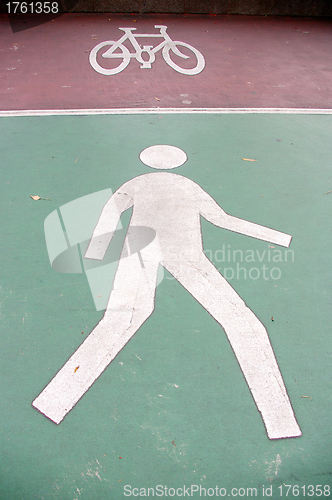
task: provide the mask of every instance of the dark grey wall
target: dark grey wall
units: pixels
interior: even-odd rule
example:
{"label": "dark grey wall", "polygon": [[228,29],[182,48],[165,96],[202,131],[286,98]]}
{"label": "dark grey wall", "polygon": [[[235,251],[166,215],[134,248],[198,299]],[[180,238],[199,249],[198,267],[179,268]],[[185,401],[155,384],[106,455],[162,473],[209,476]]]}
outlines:
{"label": "dark grey wall", "polygon": [[[332,0],[58,0],[59,5],[62,5],[61,11],[70,12],[98,12],[121,13],[144,13],[211,14],[275,15],[296,16],[315,16],[332,17]],[[0,12],[4,13],[7,12],[7,7],[5,7],[7,0],[0,0]]]}
{"label": "dark grey wall", "polygon": [[311,16],[332,16],[332,0],[80,0],[76,6],[75,11],[86,12],[120,12],[151,13],[155,12],[162,13],[199,13],[263,15]]}

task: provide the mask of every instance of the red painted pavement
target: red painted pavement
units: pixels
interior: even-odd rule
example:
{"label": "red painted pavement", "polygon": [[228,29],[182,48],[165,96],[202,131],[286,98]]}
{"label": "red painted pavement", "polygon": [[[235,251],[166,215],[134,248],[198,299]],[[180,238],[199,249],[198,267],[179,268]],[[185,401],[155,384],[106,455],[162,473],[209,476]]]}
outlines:
{"label": "red painted pavement", "polygon": [[[102,14],[66,14],[48,23],[26,30],[13,33],[6,14],[0,17],[1,63],[0,109],[7,110],[40,109],[176,107],[258,107],[332,108],[332,21],[319,19],[235,16],[118,15]],[[118,74],[110,76],[100,75],[89,65],[89,51],[98,43],[108,40],[117,40],[123,34],[118,27],[136,27],[138,33],[156,33],[155,24],[163,24],[168,27],[167,32],[172,38],[192,45],[202,53],[206,62],[205,68],[199,75],[189,76],[178,73],[166,64],[159,51],[151,69],[141,69],[139,64],[134,58],[125,70]],[[145,44],[152,42],[144,39]]]}

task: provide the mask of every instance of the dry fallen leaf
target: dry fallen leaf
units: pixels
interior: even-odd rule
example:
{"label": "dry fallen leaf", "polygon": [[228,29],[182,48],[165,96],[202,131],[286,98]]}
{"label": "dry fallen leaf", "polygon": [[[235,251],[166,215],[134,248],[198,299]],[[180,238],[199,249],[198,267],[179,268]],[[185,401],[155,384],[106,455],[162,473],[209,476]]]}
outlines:
{"label": "dry fallen leaf", "polygon": [[154,98],[159,101],[160,101],[160,99],[156,97]]}
{"label": "dry fallen leaf", "polygon": [[79,366],[77,366],[74,371],[75,374],[76,372],[79,368]]}
{"label": "dry fallen leaf", "polygon": [[247,161],[254,162],[258,160],[254,159],[242,158],[242,160]]}
{"label": "dry fallen leaf", "polygon": [[52,200],[48,198],[44,198],[37,195],[33,196],[29,196],[35,201],[37,201],[42,199],[43,200],[47,200],[51,201]]}

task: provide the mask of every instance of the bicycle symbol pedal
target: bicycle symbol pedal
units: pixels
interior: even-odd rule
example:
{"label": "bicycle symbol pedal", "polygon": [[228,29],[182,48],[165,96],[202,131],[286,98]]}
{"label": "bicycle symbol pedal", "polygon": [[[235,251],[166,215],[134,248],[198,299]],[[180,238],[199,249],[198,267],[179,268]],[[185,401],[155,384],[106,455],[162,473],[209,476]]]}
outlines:
{"label": "bicycle symbol pedal", "polygon": [[[134,58],[141,64],[140,69],[150,69],[156,58],[156,53],[161,49],[163,58],[167,64],[177,72],[188,75],[195,75],[201,72],[205,66],[205,60],[202,54],[194,47],[184,42],[178,41],[173,41],[167,33],[167,26],[161,25],[155,25],[154,27],[160,30],[158,34],[134,34],[135,28],[120,28],[125,34],[116,41],[105,41],[98,44],[90,51],[89,61],[93,69],[99,73],[105,75],[113,75],[121,72],[127,67],[131,59]],[[192,68],[182,68],[172,59],[171,55],[179,57],[183,59],[191,59],[195,61],[195,66]],[[137,40],[139,38],[164,38],[157,46],[149,45],[140,45]],[[101,65],[100,57],[98,62],[98,55],[103,58],[117,60],[119,63],[116,67],[109,69]],[[136,52],[130,52],[124,43],[129,40]],[[181,52],[180,48],[184,48],[192,54],[189,55]],[[143,58],[143,54],[149,58]],[[103,52],[104,48],[108,49]]]}

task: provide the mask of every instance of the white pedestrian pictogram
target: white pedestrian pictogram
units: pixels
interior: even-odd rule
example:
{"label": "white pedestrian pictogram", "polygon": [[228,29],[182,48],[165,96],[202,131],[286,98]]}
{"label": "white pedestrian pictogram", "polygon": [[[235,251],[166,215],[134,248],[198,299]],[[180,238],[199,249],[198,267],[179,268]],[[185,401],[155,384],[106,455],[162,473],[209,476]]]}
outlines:
{"label": "white pedestrian pictogram", "polygon": [[[34,407],[58,424],[73,407],[153,312],[158,269],[160,265],[169,271],[212,316],[224,329],[264,422],[270,439],[275,439],[301,436],[301,431],[298,425],[265,327],[206,256],[203,249],[200,216],[217,226],[245,235],[286,247],[290,246],[291,236],[229,215],[197,184],[188,178],[169,172],[154,172],[135,177],[124,184],[115,192],[104,206],[84,257],[99,260],[103,259],[117,226],[121,213],[133,206],[133,211],[123,250],[126,257],[119,260],[112,290],[104,316],[87,338],[33,403]],[[188,158],[182,149],[166,145],[156,145],[141,151],[140,158],[143,163],[155,169],[173,169],[183,164]],[[153,228],[156,237],[147,245],[141,242],[138,227]],[[141,251],[128,254],[127,244],[133,234]]]}
{"label": "white pedestrian pictogram", "polygon": [[[162,49],[162,55],[166,63],[176,71],[186,75],[195,75],[201,72],[205,66],[205,61],[203,55],[194,47],[184,42],[178,41],[173,41],[167,33],[167,26],[161,25],[153,26],[161,31],[157,34],[134,34],[135,28],[120,28],[125,34],[116,41],[105,41],[98,44],[91,50],[89,58],[90,63],[94,70],[103,75],[113,75],[121,72],[127,67],[131,59],[134,58],[141,64],[141,69],[147,69],[151,67],[156,58],[156,53]],[[194,61],[195,66],[191,68],[184,68],[180,66],[172,59],[172,54],[186,60],[190,58]],[[141,46],[137,40],[139,38],[164,38],[157,46],[149,45]],[[105,59],[114,60],[119,64],[115,67],[111,68],[103,67],[101,57],[98,62],[98,55]],[[128,48],[124,44],[128,39],[136,52],[130,52]],[[180,51],[181,48],[188,49],[184,52],[191,52],[190,56]],[[102,52],[102,49],[109,47],[106,51]]]}

